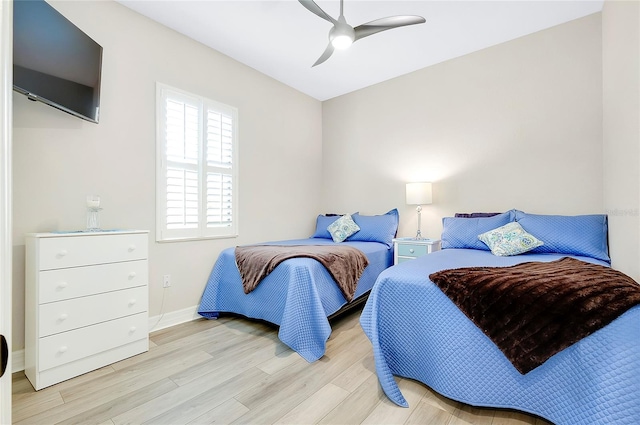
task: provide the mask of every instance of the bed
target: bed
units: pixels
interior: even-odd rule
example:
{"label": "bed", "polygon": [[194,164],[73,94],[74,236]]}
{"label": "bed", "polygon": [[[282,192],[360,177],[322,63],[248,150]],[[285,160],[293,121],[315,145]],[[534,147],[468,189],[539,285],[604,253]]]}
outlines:
{"label": "bed", "polygon": [[[393,267],[379,275],[359,321],[373,346],[376,370],[382,390],[395,403],[406,408],[407,404],[395,381],[394,375],[418,380],[446,397],[475,406],[516,409],[538,415],[557,424],[637,424],[640,413],[640,305],[631,307],[607,325],[553,355],[540,365],[525,373],[518,370],[492,340],[470,320],[429,277],[438,276],[437,272],[473,267],[511,267],[532,262],[550,263],[568,257],[580,260],[586,264],[608,266],[610,262],[607,250],[607,221],[604,215],[575,216],[571,217],[528,214],[514,210],[497,216],[467,219],[449,218],[443,219],[442,250]],[[542,240],[545,244],[520,255],[496,256],[476,236],[516,221],[528,233]]]}
{"label": "bed", "polygon": [[[316,229],[311,238],[270,242],[261,245],[275,245],[281,247],[311,246],[352,247],[362,252],[366,257],[368,264],[357,281],[352,301],[348,301],[329,271],[319,262],[311,258],[291,258],[282,262],[262,280],[253,291],[245,294],[242,278],[236,262],[236,248],[229,248],[221,252],[211,272],[202,296],[198,311],[201,316],[213,320],[223,313],[235,313],[249,318],[263,320],[279,326],[278,338],[310,363],[324,356],[327,341],[331,333],[330,319],[365,300],[378,275],[393,264],[392,240],[395,236],[398,224],[398,212],[394,209],[383,215],[369,216],[359,214],[333,215],[319,215],[316,220]],[[335,242],[328,228],[347,216],[357,226],[338,237],[345,237],[341,242]]]}

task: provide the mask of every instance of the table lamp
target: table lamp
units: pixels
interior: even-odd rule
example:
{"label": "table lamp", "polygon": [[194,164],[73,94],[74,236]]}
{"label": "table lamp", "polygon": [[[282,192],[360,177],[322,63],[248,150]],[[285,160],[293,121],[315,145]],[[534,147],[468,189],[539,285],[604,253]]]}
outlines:
{"label": "table lamp", "polygon": [[421,182],[417,183],[406,183],[406,203],[409,205],[417,205],[416,209],[418,217],[418,225],[416,239],[423,239],[421,232],[421,215],[422,205],[432,204],[432,183],[428,182]]}

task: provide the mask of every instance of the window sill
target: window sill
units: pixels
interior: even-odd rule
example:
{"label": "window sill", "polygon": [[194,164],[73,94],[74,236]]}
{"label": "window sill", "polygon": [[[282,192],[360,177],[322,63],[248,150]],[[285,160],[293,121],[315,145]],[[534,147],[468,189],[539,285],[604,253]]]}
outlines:
{"label": "window sill", "polygon": [[188,237],[171,238],[163,239],[156,239],[156,243],[163,243],[184,242],[202,241],[206,240],[229,239],[233,239],[239,237],[238,233],[233,235],[210,236]]}

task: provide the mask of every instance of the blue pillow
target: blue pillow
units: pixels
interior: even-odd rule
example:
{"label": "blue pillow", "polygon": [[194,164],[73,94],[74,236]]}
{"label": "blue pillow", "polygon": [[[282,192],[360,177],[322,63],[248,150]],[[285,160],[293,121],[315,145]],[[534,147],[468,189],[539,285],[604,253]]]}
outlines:
{"label": "blue pillow", "polygon": [[443,230],[441,238],[441,249],[454,248],[458,248],[475,249],[489,251],[489,247],[478,239],[478,235],[488,232],[504,225],[514,220],[514,209],[491,217],[468,218],[454,217],[443,217]]}
{"label": "blue pillow", "polygon": [[383,215],[369,216],[361,215],[358,213],[353,214],[352,218],[361,230],[347,238],[347,241],[359,241],[378,242],[386,244],[388,247],[392,247],[392,239],[396,236],[399,220],[399,214],[396,208]]}
{"label": "blue pillow", "polygon": [[515,219],[526,231],[533,234],[538,238],[544,241],[544,245],[533,249],[530,253],[557,253],[584,256],[602,260],[610,263],[607,240],[608,225],[607,216],[603,214],[571,216],[527,214],[521,211],[516,211]]}
{"label": "blue pillow", "polygon": [[318,215],[316,223],[316,228],[315,233],[310,238],[317,238],[332,239],[332,236],[327,229],[329,225],[333,224],[336,221],[342,216],[339,215]]}

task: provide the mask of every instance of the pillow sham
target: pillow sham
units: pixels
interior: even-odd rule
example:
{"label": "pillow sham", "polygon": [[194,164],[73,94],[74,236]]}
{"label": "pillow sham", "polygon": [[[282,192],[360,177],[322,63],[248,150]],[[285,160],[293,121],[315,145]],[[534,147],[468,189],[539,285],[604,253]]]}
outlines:
{"label": "pillow sham", "polygon": [[478,235],[478,239],[487,245],[495,256],[511,256],[521,254],[532,250],[544,244],[544,243],[532,235],[526,232],[518,222],[512,222],[493,230]]}
{"label": "pillow sham", "polygon": [[399,214],[396,208],[382,215],[367,216],[356,213],[352,215],[353,219],[360,229],[359,231],[348,238],[347,241],[364,241],[385,243],[390,249],[392,246],[392,239],[396,236],[399,222]]}
{"label": "pillow sham", "polygon": [[360,229],[349,214],[346,214],[338,219],[328,226],[327,230],[331,234],[333,241],[337,243],[342,242],[352,235],[359,231]]}
{"label": "pillow sham", "polygon": [[454,248],[460,248],[475,249],[489,251],[488,246],[478,239],[478,235],[497,228],[513,221],[514,213],[514,209],[491,217],[466,218],[456,217],[443,217],[443,231],[441,237],[441,249]]}
{"label": "pillow sham", "polygon": [[310,238],[315,238],[332,239],[331,235],[327,229],[329,225],[330,225],[336,221],[342,216],[338,215],[318,215],[316,222],[316,228],[314,233]]}
{"label": "pillow sham", "polygon": [[544,245],[533,249],[531,253],[559,253],[590,257],[610,263],[607,240],[608,224],[607,216],[601,214],[572,216],[527,214],[521,211],[516,211],[515,220],[528,232],[534,234],[539,238],[544,241]]}

